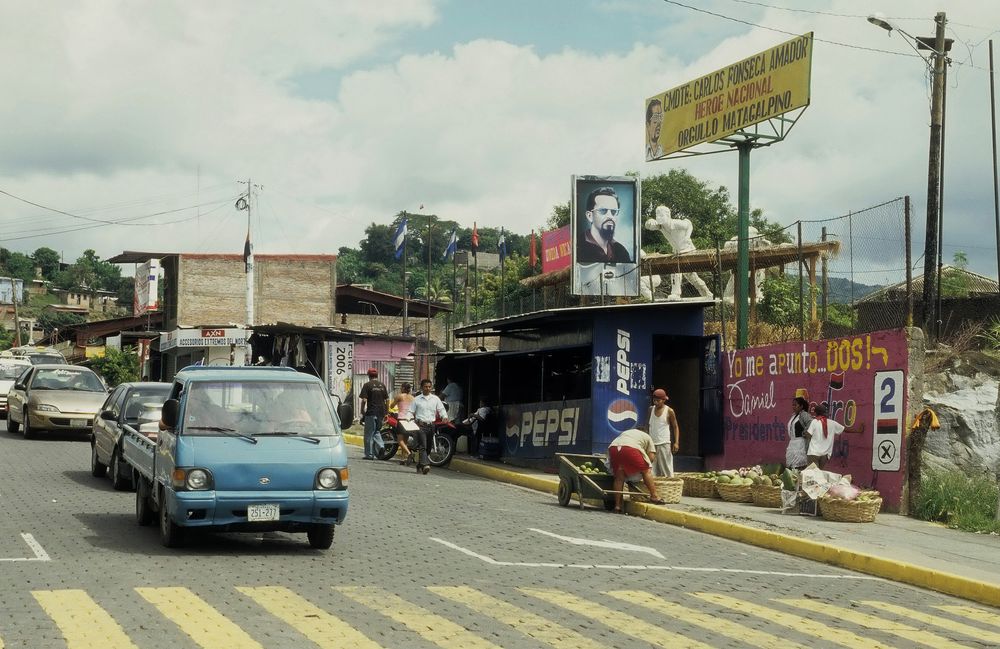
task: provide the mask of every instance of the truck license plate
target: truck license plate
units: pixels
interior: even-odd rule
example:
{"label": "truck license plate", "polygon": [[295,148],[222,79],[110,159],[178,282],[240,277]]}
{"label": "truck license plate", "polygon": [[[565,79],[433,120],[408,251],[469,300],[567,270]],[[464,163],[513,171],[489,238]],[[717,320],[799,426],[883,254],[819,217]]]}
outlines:
{"label": "truck license plate", "polygon": [[87,420],[83,419],[75,419],[71,420],[71,426],[74,427],[85,427],[87,423]]}
{"label": "truck license plate", "polygon": [[280,512],[279,505],[275,504],[253,504],[248,506],[247,515],[248,522],[271,521],[277,521],[280,517]]}

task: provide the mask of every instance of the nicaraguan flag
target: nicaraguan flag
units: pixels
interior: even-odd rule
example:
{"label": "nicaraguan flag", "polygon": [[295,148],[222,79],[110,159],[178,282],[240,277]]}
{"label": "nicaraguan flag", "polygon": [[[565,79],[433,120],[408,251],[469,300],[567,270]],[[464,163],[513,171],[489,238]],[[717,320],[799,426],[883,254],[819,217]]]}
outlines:
{"label": "nicaraguan flag", "polygon": [[407,220],[405,217],[400,223],[394,236],[393,241],[395,252],[395,257],[398,261],[403,253],[404,244],[407,232]]}
{"label": "nicaraguan flag", "polygon": [[453,230],[450,236],[448,244],[445,250],[442,258],[447,259],[451,256],[453,256],[457,249],[457,231]]}
{"label": "nicaraguan flag", "polygon": [[505,236],[505,232],[503,228],[502,227],[499,239],[498,238],[497,248],[500,260],[503,261],[507,255],[507,252]]}

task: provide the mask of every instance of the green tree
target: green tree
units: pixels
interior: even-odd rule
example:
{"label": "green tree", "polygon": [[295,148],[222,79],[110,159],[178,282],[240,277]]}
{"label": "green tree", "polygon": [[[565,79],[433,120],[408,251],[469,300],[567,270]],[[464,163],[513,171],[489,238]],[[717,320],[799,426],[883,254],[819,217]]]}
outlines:
{"label": "green tree", "polygon": [[5,248],[0,248],[0,273],[4,276],[18,278],[28,281],[34,278],[34,263],[31,258],[24,254],[19,252],[13,252]]}
{"label": "green tree", "polygon": [[953,268],[948,268],[943,270],[940,280],[941,295],[947,297],[964,297],[968,295],[970,286],[970,279],[966,272],[968,264],[968,256],[962,251],[955,251],[953,258]]}
{"label": "green tree", "polygon": [[60,269],[60,254],[56,251],[47,247],[40,247],[33,252],[32,257],[35,265],[41,269],[42,277],[47,280],[53,280]]}
{"label": "green tree", "polygon": [[552,211],[546,222],[546,227],[550,230],[558,229],[570,223],[570,202],[554,205]]}
{"label": "green tree", "polygon": [[106,346],[104,356],[92,359],[91,364],[92,369],[103,377],[106,383],[112,387],[124,382],[135,381],[139,380],[139,368],[138,357],[133,347],[127,347],[121,350]]}

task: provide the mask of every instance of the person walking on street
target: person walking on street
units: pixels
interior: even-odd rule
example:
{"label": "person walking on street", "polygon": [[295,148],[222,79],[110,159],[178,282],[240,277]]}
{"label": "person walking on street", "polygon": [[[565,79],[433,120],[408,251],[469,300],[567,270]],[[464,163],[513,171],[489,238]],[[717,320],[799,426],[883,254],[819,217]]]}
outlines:
{"label": "person walking on street", "polygon": [[447,419],[447,412],[443,403],[438,396],[432,393],[432,382],[428,379],[423,379],[420,384],[421,394],[414,398],[411,407],[412,412],[419,428],[416,437],[417,471],[424,474],[429,473],[428,455],[430,444],[433,440],[434,424],[437,419]]}
{"label": "person walking on street", "polygon": [[378,380],[378,372],[376,368],[370,368],[367,373],[369,379],[362,387],[360,394],[360,409],[364,424],[364,460],[373,460],[375,451],[375,437],[383,419],[388,411],[388,403],[389,395],[388,390],[384,384]]}
{"label": "person walking on street", "polygon": [[785,467],[799,469],[803,468],[808,465],[807,450],[807,432],[812,421],[809,411],[809,405],[805,398],[798,396],[792,400],[792,409],[793,413],[787,424],[787,435],[789,440],[786,450]]}
{"label": "person walking on street", "polygon": [[652,396],[653,404],[650,409],[648,421],[648,432],[655,445],[655,460],[653,464],[653,475],[663,477],[674,477],[673,454],[678,452],[680,433],[674,410],[665,403],[670,400],[664,389],[655,389]]}
{"label": "person walking on street", "polygon": [[447,408],[449,421],[455,422],[460,420],[462,402],[463,400],[463,390],[450,376],[447,380],[446,385],[441,394],[441,397]]}
{"label": "person walking on street", "polygon": [[414,398],[411,392],[411,384],[405,381],[401,386],[401,391],[392,400],[389,405],[390,411],[393,407],[397,409],[397,417],[396,434],[399,447],[402,453],[400,464],[407,464],[410,460],[411,452],[406,443],[409,436],[408,432],[404,429],[402,421],[412,421],[413,417],[412,408],[412,403]]}
{"label": "person walking on street", "polygon": [[613,487],[615,494],[615,513],[624,513],[622,491],[626,481],[633,481],[641,478],[648,490],[651,504],[666,504],[659,498],[650,469],[656,455],[655,446],[649,434],[638,429],[630,429],[623,432],[610,443],[608,454],[614,476]]}

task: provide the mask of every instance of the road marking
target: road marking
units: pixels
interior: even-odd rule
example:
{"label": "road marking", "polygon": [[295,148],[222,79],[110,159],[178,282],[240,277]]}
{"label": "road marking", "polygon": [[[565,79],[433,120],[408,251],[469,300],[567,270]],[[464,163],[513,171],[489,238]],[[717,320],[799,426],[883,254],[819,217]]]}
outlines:
{"label": "road marking", "polygon": [[814,600],[804,599],[779,599],[773,600],[794,608],[804,609],[826,615],[837,620],[843,620],[873,630],[892,634],[916,643],[939,649],[970,649],[964,645],[922,629],[891,620],[884,619],[877,616]]}
{"label": "road marking", "polygon": [[38,561],[51,561],[50,557],[41,545],[34,539],[33,535],[26,533],[21,533],[21,537],[33,552],[34,557],[0,558],[0,562],[15,562]]}
{"label": "road marking", "polygon": [[535,528],[528,528],[529,530],[577,545],[587,545],[617,550],[631,551],[649,554],[660,559],[666,559],[657,549],[649,547],[620,542],[611,541],[606,539],[600,541],[566,536],[561,535]]}
{"label": "road marking", "polygon": [[709,649],[709,645],[679,634],[669,632],[661,627],[630,615],[613,610],[601,605],[560,590],[550,589],[520,588],[519,591],[604,624],[619,632],[654,645],[674,649]]}
{"label": "road marking", "polygon": [[704,613],[642,591],[609,591],[607,595],[626,602],[637,604],[662,614],[666,613],[676,619],[689,623],[749,645],[769,649],[776,647],[787,649],[806,649],[804,646],[787,639],[732,622],[717,616]]}
{"label": "road marking", "polygon": [[821,638],[851,649],[863,647],[871,649],[890,649],[887,645],[863,637],[846,630],[832,627],[801,616],[762,606],[756,602],[747,601],[720,594],[706,593],[691,593],[694,597],[741,613],[755,616],[816,638]]}
{"label": "road marking", "polygon": [[867,600],[860,603],[864,605],[873,607],[927,624],[929,624],[975,638],[981,642],[991,643],[995,645],[1000,645],[1000,634],[971,626],[945,618],[929,614],[922,613],[884,602]]}
{"label": "road marking", "polygon": [[947,605],[942,605],[934,607],[958,616],[965,617],[972,620],[994,626],[1000,627],[1000,615],[976,608],[971,607]]}
{"label": "road marking", "polygon": [[463,649],[467,647],[490,649],[502,649],[496,645],[474,634],[463,627],[441,616],[377,587],[346,587],[336,587],[336,590],[353,600],[378,612],[406,626],[426,640],[446,649]]}
{"label": "road marking", "polygon": [[339,618],[326,612],[285,587],[235,587],[238,591],[251,598],[270,613],[288,624],[317,645],[324,648],[336,648],[349,647],[361,649],[377,649],[382,647]]}
{"label": "road marking", "polygon": [[466,586],[446,587],[429,586],[428,590],[443,597],[468,607],[490,618],[498,620],[513,627],[518,631],[532,638],[560,649],[604,649],[606,645],[595,641],[569,628],[549,620],[536,614]]}
{"label": "road marking", "polygon": [[32,595],[46,613],[60,629],[69,649],[139,649],[125,633],[122,627],[83,590],[75,589],[66,590],[32,591]]}
{"label": "road marking", "polygon": [[561,569],[568,568],[623,570],[686,571],[691,572],[744,574],[817,579],[830,579],[883,581],[880,577],[862,575],[802,573],[745,569],[656,565],[576,564],[529,562],[514,562],[497,560],[488,556],[439,538],[428,537],[433,541],[491,565],[506,567],[553,568]]}
{"label": "road marking", "polygon": [[188,589],[183,587],[163,587],[155,588],[141,587],[135,589],[137,593],[153,605],[166,617],[172,621],[185,633],[201,646],[214,649],[263,649],[263,647],[236,625]]}

